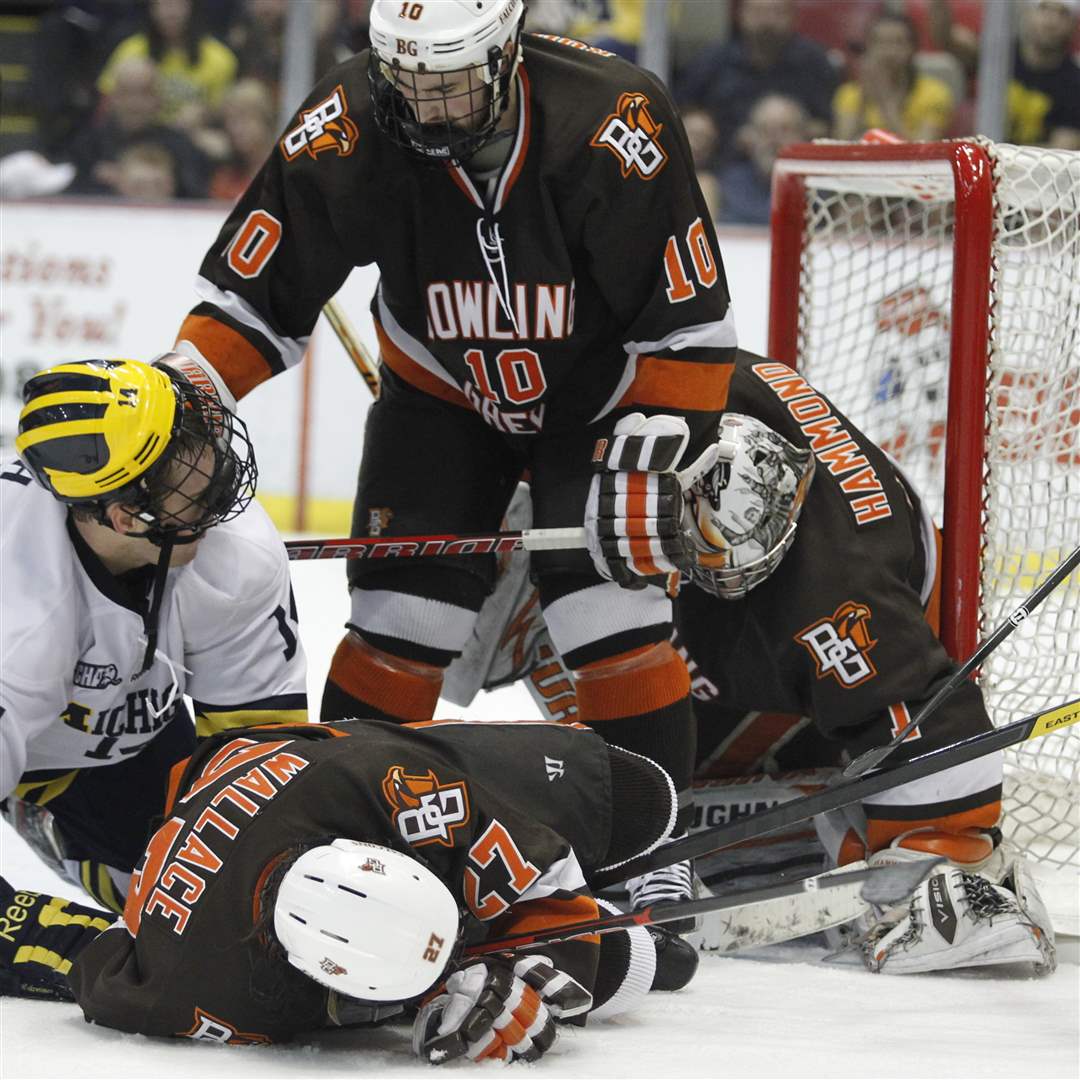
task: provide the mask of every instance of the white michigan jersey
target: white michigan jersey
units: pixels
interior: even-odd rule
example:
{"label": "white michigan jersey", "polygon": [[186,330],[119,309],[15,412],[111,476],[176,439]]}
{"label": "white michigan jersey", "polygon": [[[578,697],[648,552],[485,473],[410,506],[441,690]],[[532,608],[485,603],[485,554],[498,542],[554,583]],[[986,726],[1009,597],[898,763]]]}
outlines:
{"label": "white michigan jersey", "polygon": [[200,735],[225,727],[306,719],[305,657],[298,636],[286,552],[267,514],[254,501],[242,515],[207,532],[192,563],[169,572],[159,614],[159,638],[152,666],[138,676],[147,644],[143,619],[115,578],[106,573],[68,520],[67,508],[34,481],[18,459],[0,461],[0,579],[2,586],[0,697],[0,799],[9,795],[26,772],[69,770],[114,764],[140,752],[173,717],[187,714],[173,705],[185,694],[193,698]]}

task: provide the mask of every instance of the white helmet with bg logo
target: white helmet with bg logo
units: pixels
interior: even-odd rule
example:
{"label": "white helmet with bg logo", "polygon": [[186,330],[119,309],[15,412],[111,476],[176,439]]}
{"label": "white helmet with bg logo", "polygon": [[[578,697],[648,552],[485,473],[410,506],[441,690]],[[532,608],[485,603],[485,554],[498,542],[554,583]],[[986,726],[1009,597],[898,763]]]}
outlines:
{"label": "white helmet with bg logo", "polygon": [[398,145],[432,163],[465,162],[490,140],[510,100],[512,80],[521,55],[520,39],[525,9],[524,0],[373,0],[370,12],[370,47],[369,78],[374,119],[381,132]]}
{"label": "white helmet with bg logo", "polygon": [[289,963],[319,983],[351,999],[372,1003],[403,1002],[423,994],[440,980],[455,952],[460,922],[458,905],[444,883],[416,859],[388,847],[341,838],[305,851],[284,873],[274,902],[273,921],[275,935],[286,952]]}
{"label": "white helmet with bg logo", "polygon": [[741,414],[724,414],[719,426],[719,453],[714,466],[689,488],[691,532],[698,554],[690,575],[693,584],[723,599],[740,599],[774,572],[794,541],[796,524],[814,473],[814,457],[810,450],[797,448],[761,421]]}

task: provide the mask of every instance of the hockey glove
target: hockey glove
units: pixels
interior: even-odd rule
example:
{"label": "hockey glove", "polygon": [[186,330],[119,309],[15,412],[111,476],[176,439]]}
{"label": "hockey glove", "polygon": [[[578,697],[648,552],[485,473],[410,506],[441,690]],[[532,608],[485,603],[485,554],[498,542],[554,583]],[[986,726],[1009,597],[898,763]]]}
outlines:
{"label": "hockey glove", "polygon": [[513,962],[504,958],[489,958],[458,970],[446,981],[445,992],[422,1007],[413,1025],[413,1051],[435,1065],[459,1058],[535,1061],[553,1045],[556,1039],[555,1018],[566,1019],[588,1010],[592,999],[588,991],[565,973],[559,972],[542,956],[532,956]]}
{"label": "hockey glove", "polygon": [[116,919],[114,914],[63,899],[29,891],[15,891],[0,878],[0,996],[14,996],[53,1000],[75,1001],[65,977],[78,953]]}
{"label": "hockey glove", "polygon": [[[204,358],[197,354],[198,358],[179,351],[172,351],[156,356],[152,362],[154,367],[170,368],[179,372],[194,386],[208,394],[228,411],[235,414],[237,410],[237,400],[215,368]],[[189,346],[194,353],[194,348]]]}
{"label": "hockey glove", "polygon": [[684,516],[688,507],[684,493],[714,462],[719,448],[714,443],[686,470],[675,472],[690,437],[688,424],[682,417],[633,413],[617,421],[611,439],[598,440],[594,454],[595,472],[588,495],[585,518],[587,544],[598,574],[625,587],[640,588],[646,584],[644,579],[688,569],[695,556]]}

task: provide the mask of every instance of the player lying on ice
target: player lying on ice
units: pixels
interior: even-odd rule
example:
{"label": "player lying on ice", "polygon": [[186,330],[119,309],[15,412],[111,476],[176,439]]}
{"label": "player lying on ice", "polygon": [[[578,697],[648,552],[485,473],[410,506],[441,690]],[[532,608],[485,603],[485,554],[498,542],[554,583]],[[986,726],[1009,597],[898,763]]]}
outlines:
{"label": "player lying on ice", "polygon": [[[596,556],[626,543],[625,533],[651,532],[686,571],[675,603],[676,643],[689,661],[699,729],[699,763],[726,777],[766,760],[771,771],[835,765],[890,740],[956,669],[935,634],[938,573],[936,530],[901,469],[797,373],[784,365],[739,351],[719,436],[717,461],[687,492],[633,521],[614,519],[626,510],[615,500],[602,501],[589,522]],[[952,869],[922,885],[911,906],[883,914],[857,936],[862,955],[871,971],[910,972],[1022,961],[1053,969],[1053,931],[1024,861],[1000,842],[1002,760],[999,753],[899,786],[817,824],[833,863],[907,861],[931,853],[948,857]],[[478,684],[500,685],[544,664],[538,702],[571,715],[570,699],[543,688],[560,686],[556,652],[531,608],[524,556],[514,561],[480,620],[484,635],[448,673],[447,695],[461,704]],[[979,687],[968,681],[893,754],[897,762],[991,728]],[[774,752],[770,736],[745,719],[754,712],[793,714]],[[813,722],[796,728],[800,716]]]}
{"label": "player lying on ice", "polygon": [[[305,661],[296,634],[287,559],[278,535],[263,510],[252,501],[257,471],[244,424],[179,374],[130,360],[96,360],[59,364],[27,380],[16,442],[20,457],[0,464],[0,578],[4,581],[0,686],[0,793],[8,821],[57,872],[88,892],[98,904],[120,912],[131,872],[143,853],[151,821],[162,813],[169,768],[194,750],[197,732],[183,695],[193,697],[199,735],[227,727],[306,718]],[[107,926],[108,914],[10,886],[0,878],[0,993],[52,997],[88,922]]]}
{"label": "player lying on ice", "polygon": [[541,722],[489,723],[438,721],[408,725],[358,720],[325,725],[279,726],[212,736],[174,776],[164,822],[151,840],[130,891],[123,919],[82,950],[70,974],[71,986],[88,1020],[133,1032],[235,1043],[277,1042],[325,1026],[378,1022],[410,1011],[415,1052],[435,1064],[458,1057],[534,1060],[551,1047],[556,1035],[555,1022],[618,1014],[644,998],[652,978],[656,952],[644,928],[574,940],[516,953],[467,958],[466,944],[598,915],[584,877],[657,846],[669,831],[677,806],[671,778],[652,761],[611,746],[586,728]]}

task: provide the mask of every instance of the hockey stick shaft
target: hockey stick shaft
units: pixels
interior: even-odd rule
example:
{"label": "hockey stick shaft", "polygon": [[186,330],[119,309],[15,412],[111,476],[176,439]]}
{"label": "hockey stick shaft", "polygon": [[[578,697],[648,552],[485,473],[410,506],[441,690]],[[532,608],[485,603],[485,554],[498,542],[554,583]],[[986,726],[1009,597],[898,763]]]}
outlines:
{"label": "hockey stick shaft", "polygon": [[994,730],[976,735],[894,766],[858,777],[841,780],[826,789],[688,836],[631,861],[616,870],[597,873],[588,884],[596,890],[682,860],[696,858],[747,840],[755,838],[901,785],[1037,737],[1060,731],[1080,720],[1080,698],[1065,704],[1039,712]]}
{"label": "hockey stick shaft", "polygon": [[355,367],[366,383],[374,398],[378,399],[381,387],[377,362],[358,337],[351,323],[345,315],[336,299],[332,299],[324,305],[323,313]]}
{"label": "hockey stick shaft", "polygon": [[872,891],[871,901],[885,907],[897,903],[909,896],[933,868],[944,860],[928,858],[917,862],[847,871],[834,871],[786,883],[693,900],[657,903],[638,911],[605,916],[504,937],[476,944],[466,949],[466,955],[478,955],[518,949],[637,926],[656,925],[715,912],[745,907],[814,892],[858,885],[863,892]]}
{"label": "hockey stick shaft", "polygon": [[1080,547],[1077,547],[1009,616],[993,633],[980,644],[968,659],[918,712],[912,720],[887,743],[880,747],[873,748],[856,757],[844,770],[844,777],[857,777],[880,765],[899,743],[910,737],[930,715],[934,713],[1008,636],[1037,609],[1042,602],[1071,572],[1080,562]]}
{"label": "hockey stick shaft", "polygon": [[495,554],[523,551],[583,548],[587,545],[583,526],[469,534],[431,534],[402,536],[299,540],[285,541],[289,560],[377,558],[401,558]]}

